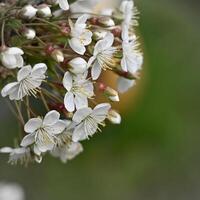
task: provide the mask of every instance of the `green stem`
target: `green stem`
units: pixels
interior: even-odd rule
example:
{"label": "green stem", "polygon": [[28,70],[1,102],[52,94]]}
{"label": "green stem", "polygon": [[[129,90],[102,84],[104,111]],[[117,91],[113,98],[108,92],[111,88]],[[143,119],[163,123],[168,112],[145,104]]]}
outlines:
{"label": "green stem", "polygon": [[2,23],[1,34],[1,45],[4,46],[5,46],[4,34],[5,28],[5,21],[4,19]]}

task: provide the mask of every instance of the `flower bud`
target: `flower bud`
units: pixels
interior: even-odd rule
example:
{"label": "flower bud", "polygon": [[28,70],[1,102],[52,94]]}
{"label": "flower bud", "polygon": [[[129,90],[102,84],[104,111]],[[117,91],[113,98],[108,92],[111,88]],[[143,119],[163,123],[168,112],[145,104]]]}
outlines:
{"label": "flower bud", "polygon": [[20,12],[20,16],[24,17],[22,18],[30,19],[34,17],[35,17],[37,11],[36,7],[35,9],[32,5],[27,5],[23,7]]}
{"label": "flower bud", "polygon": [[44,17],[45,18],[53,16],[52,15],[51,10],[49,6],[45,4],[41,5],[38,7],[38,9],[37,13],[39,17]]}
{"label": "flower bud", "polygon": [[76,74],[79,74],[84,73],[87,69],[87,62],[83,59],[84,58],[78,57],[73,59],[68,63],[70,67],[70,69],[69,69],[72,73]]}
{"label": "flower bud", "polygon": [[98,19],[99,24],[103,25],[101,26],[110,27],[115,26],[115,22],[109,17],[100,17],[102,18]]}
{"label": "flower bud", "polygon": [[23,33],[25,37],[29,40],[31,40],[35,38],[36,34],[35,30],[34,29],[30,29],[28,28],[24,30]]}
{"label": "flower bud", "polygon": [[108,117],[107,117],[110,122],[114,124],[120,124],[121,122],[121,115],[119,113],[114,110],[110,110],[108,114]]}
{"label": "flower bud", "polygon": [[119,102],[119,96],[117,91],[109,87],[106,87],[105,91],[104,92],[105,94],[111,101],[115,102]]}
{"label": "flower bud", "polygon": [[61,51],[57,49],[56,49],[52,51],[51,55],[54,60],[59,63],[64,61],[64,56],[62,52],[63,51]]}

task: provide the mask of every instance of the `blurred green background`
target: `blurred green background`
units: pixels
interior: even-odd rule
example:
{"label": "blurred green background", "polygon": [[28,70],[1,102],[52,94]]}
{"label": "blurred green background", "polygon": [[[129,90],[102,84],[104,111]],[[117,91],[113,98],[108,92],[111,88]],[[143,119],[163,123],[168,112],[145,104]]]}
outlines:
{"label": "blurred green background", "polygon": [[[140,32],[144,44],[145,58],[144,75],[139,84],[140,88],[134,107],[130,104],[127,112],[123,113],[123,123],[119,126],[108,126],[102,134],[98,134],[89,141],[84,143],[85,152],[71,162],[65,165],[53,158],[47,156],[41,165],[34,165],[27,168],[9,166],[6,162],[7,156],[0,156],[0,181],[8,181],[20,183],[25,188],[27,200],[80,200],[87,200],[91,199],[102,200],[200,200],[200,105],[200,25],[199,0],[195,1],[181,0],[137,0],[137,5],[141,13],[140,18]],[[1,144],[12,145],[12,138],[18,129],[14,120],[7,110],[3,101],[1,99],[0,108],[0,138]]]}

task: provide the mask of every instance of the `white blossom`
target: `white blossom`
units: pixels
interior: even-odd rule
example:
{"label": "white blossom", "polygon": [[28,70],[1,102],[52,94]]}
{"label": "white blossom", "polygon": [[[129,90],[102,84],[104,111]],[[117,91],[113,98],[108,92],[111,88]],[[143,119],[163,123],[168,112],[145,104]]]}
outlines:
{"label": "white blossom", "polygon": [[72,112],[76,109],[74,108],[78,109],[83,108],[88,106],[88,98],[92,98],[94,95],[93,89],[94,91],[93,83],[89,80],[87,78],[87,71],[85,74],[81,74],[76,76],[73,76],[69,73],[71,72],[66,72],[63,79],[63,85],[67,91],[67,92],[64,99],[65,108],[70,112]]}
{"label": "white blossom", "polygon": [[136,82],[135,80],[131,80],[123,77],[119,77],[117,82],[117,86],[118,90],[120,93],[124,93],[126,92],[137,83]]}
{"label": "white blossom", "polygon": [[111,123],[116,124],[120,124],[121,122],[121,115],[119,113],[114,110],[110,110],[108,114],[108,119]]}
{"label": "white blossom", "polygon": [[47,68],[46,64],[42,63],[38,63],[40,64],[36,64],[33,68],[29,65],[27,66],[25,66],[18,71],[17,77],[17,81],[8,84],[2,89],[1,94],[4,97],[9,96],[10,100],[22,100],[24,96],[29,95],[37,96],[36,95],[37,92],[40,88],[40,86],[46,77],[45,75]]}
{"label": "white blossom", "polygon": [[89,136],[93,136],[99,129],[100,131],[99,125],[104,125],[104,121],[107,117],[109,109],[111,108],[110,104],[106,103],[105,103],[97,105],[94,109],[88,108],[90,107],[80,109],[76,111],[73,117],[73,121],[78,124],[77,125],[74,130],[72,138],[73,141],[76,142],[84,140],[89,138]]}
{"label": "white blossom", "polygon": [[79,154],[83,151],[83,147],[82,147],[81,143],[76,142],[72,142],[69,144],[67,144],[60,146],[55,147],[51,152],[51,156],[52,155],[55,157],[59,157],[63,163],[65,163],[69,160],[72,160],[73,159]]}
{"label": "white blossom", "polygon": [[0,57],[2,63],[5,67],[10,69],[19,68],[23,67],[24,62],[22,56],[24,54],[23,50],[19,49],[21,48],[15,47],[10,47],[12,48],[7,48],[1,52]]}
{"label": "white blossom", "polygon": [[114,6],[118,6],[118,4],[120,0],[86,0],[78,0],[74,2],[74,3],[70,5],[70,9],[74,14],[79,13],[92,13],[106,15],[112,15],[113,10]]}
{"label": "white blossom", "polygon": [[58,0],[59,5],[62,10],[69,10],[69,5],[68,0]]}
{"label": "white blossom", "polygon": [[123,53],[123,57],[121,61],[121,66],[123,71],[128,72],[129,72],[132,74],[136,73],[139,69],[140,70],[143,63],[143,57],[141,53],[137,50],[138,46],[138,44],[136,38],[132,40],[130,40],[127,26],[124,26],[122,32],[122,38],[123,40],[122,45]]}
{"label": "white blossom", "polygon": [[120,8],[119,8],[123,15],[123,25],[125,25],[129,27],[130,29],[132,25],[133,26],[134,26],[138,25],[137,16],[138,12],[136,7],[134,7],[134,1],[132,0],[125,0],[124,2],[123,0],[120,6]]}
{"label": "white blossom", "polygon": [[24,35],[27,39],[31,40],[35,38],[36,37],[36,33],[34,29],[28,28],[30,29],[26,29]]}
{"label": "white blossom", "polygon": [[61,50],[57,49],[53,50],[53,52],[51,54],[52,57],[56,62],[61,63],[64,61],[64,56]]}
{"label": "white blossom", "polygon": [[88,18],[88,16],[87,15],[83,15],[79,17],[75,23],[75,24],[70,20],[69,19],[71,31],[71,39],[69,40],[69,44],[72,49],[77,53],[81,55],[85,55],[84,54],[86,50],[85,46],[89,45],[92,41],[92,33],[91,31],[87,29],[87,25],[86,22]]}
{"label": "white blossom", "polygon": [[0,182],[0,200],[25,200],[25,196],[23,188],[19,185],[15,183]]}
{"label": "white blossom", "polygon": [[71,72],[75,74],[84,74],[82,73],[86,72],[87,68],[87,63],[83,58],[79,57],[73,59],[68,63],[70,67],[69,69],[70,71]]}
{"label": "white blossom", "polygon": [[60,120],[60,114],[56,111],[52,111],[48,112],[44,118],[45,119],[39,118],[41,117],[31,119],[25,124],[24,129],[25,132],[28,133],[23,139],[21,143],[21,147],[26,147],[30,145],[34,144],[34,151],[36,155],[40,155],[40,154],[53,149],[56,144],[56,137],[57,135],[62,133],[64,130],[66,126],[65,122],[62,120]]}
{"label": "white blossom", "polygon": [[16,148],[4,147],[0,149],[0,153],[4,153],[9,154],[9,159],[8,163],[12,164],[13,165],[18,163],[19,162],[21,163],[19,164],[24,164],[26,165],[31,162],[33,161],[30,150],[30,148]]}
{"label": "white blossom", "polygon": [[38,6],[37,14],[41,17],[48,18],[46,17],[51,17],[52,15],[51,10],[49,6],[45,4],[41,4],[43,5]]}
{"label": "white blossom", "polygon": [[37,11],[36,7],[35,9],[32,5],[27,5],[23,7],[20,13],[21,13],[22,17],[29,19],[30,19],[36,16]]}
{"label": "white blossom", "polygon": [[97,80],[99,77],[102,71],[102,69],[104,70],[112,68],[115,64],[115,60],[114,60],[113,56],[117,49],[117,48],[112,46],[114,42],[114,37],[112,33],[107,33],[107,34],[104,38],[104,39],[98,41],[95,46],[94,49],[93,56],[89,59],[88,64],[89,67],[92,67],[91,74],[93,80]]}

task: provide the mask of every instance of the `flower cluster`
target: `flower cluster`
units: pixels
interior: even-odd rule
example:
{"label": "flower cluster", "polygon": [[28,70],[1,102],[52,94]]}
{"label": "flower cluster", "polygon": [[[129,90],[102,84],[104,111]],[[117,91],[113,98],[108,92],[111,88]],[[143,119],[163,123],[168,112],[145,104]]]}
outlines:
{"label": "flower cluster", "polygon": [[[19,162],[26,165],[30,162],[41,162],[44,155],[48,153],[64,162],[72,159],[84,150],[81,142],[91,137],[105,126],[107,120],[115,124],[121,124],[121,116],[116,110],[112,109],[112,102],[120,102],[119,93],[123,93],[129,90],[134,85],[142,66],[143,56],[139,49],[139,45],[135,32],[135,26],[138,25],[137,18],[138,12],[132,0],[124,0],[119,7],[108,11],[103,10],[98,13],[89,8],[90,0],[86,1],[81,0],[69,5],[68,0],[47,0],[46,3],[38,1],[34,4],[29,4],[24,1],[13,1],[13,4],[5,3],[0,4],[1,43],[0,54],[0,75],[2,87],[1,94],[5,99],[9,99],[12,109],[20,124],[21,130],[15,148],[5,147],[0,149],[0,153],[9,153],[9,163],[14,164]],[[118,76],[116,88],[112,88],[104,82],[104,76],[108,71]],[[88,11],[79,11],[84,2]],[[104,99],[103,103],[98,99],[100,94]]]}

